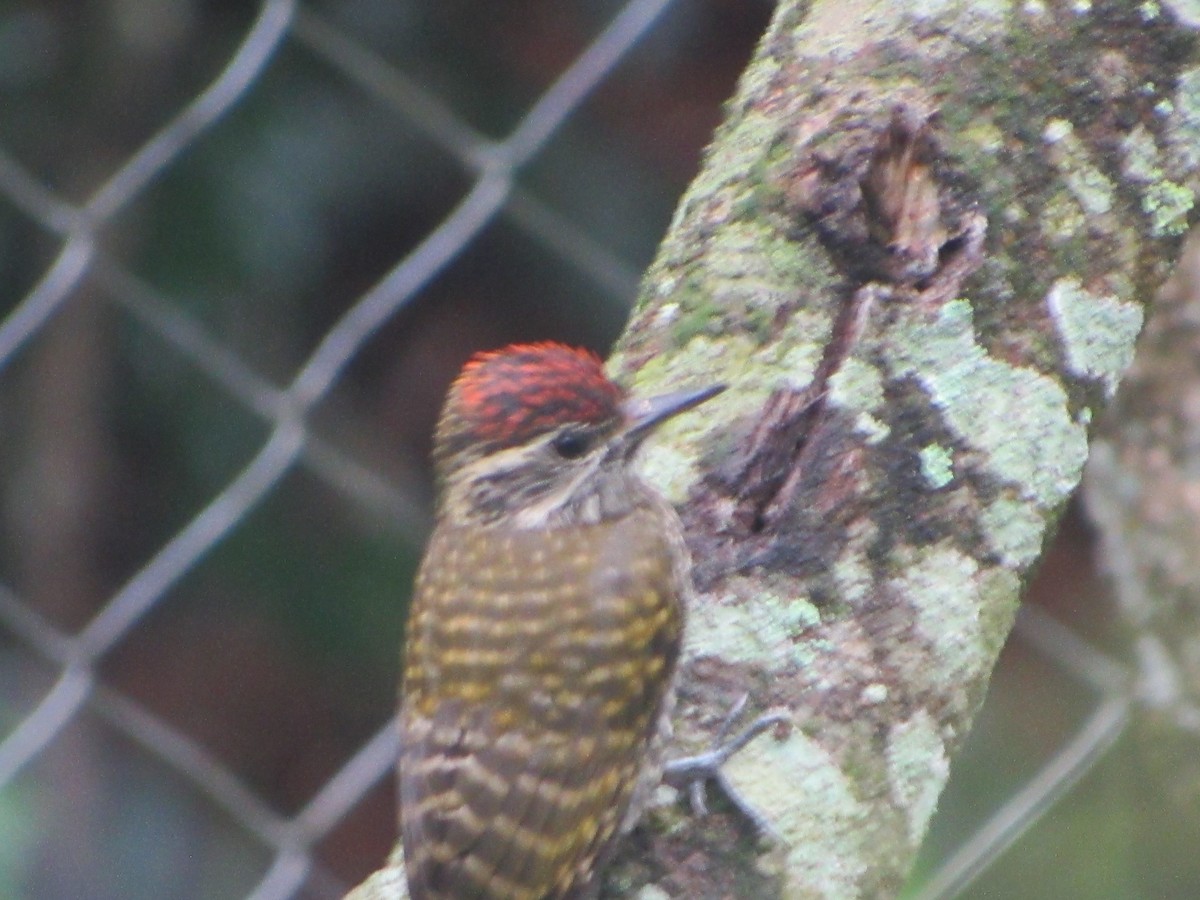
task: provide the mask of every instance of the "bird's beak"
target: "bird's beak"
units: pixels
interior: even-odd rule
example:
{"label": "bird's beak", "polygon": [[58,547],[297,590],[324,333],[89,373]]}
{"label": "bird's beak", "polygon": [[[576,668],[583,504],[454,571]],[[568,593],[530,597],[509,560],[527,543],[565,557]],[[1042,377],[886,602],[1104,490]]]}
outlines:
{"label": "bird's beak", "polygon": [[649,398],[631,398],[623,404],[622,409],[627,423],[621,441],[628,450],[636,448],[647,435],[663,422],[702,403],[726,390],[725,384],[715,384],[704,388],[673,392]]}

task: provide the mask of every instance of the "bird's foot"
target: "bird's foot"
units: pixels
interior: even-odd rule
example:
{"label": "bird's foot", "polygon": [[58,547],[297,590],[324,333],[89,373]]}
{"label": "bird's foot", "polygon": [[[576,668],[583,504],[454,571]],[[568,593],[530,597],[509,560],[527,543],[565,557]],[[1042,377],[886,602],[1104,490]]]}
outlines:
{"label": "bird's foot", "polygon": [[739,733],[731,738],[730,732],[746,706],[749,694],[741,697],[730,710],[714,738],[709,750],[702,753],[670,761],[664,767],[663,782],[681,791],[686,788],[693,813],[699,817],[707,814],[706,785],[712,781],[732,806],[762,834],[780,840],[780,835],[759,811],[741,796],[728,780],[723,770],[724,764],[758,736],[769,729],[791,721],[789,716],[783,713],[770,713],[762,715]]}

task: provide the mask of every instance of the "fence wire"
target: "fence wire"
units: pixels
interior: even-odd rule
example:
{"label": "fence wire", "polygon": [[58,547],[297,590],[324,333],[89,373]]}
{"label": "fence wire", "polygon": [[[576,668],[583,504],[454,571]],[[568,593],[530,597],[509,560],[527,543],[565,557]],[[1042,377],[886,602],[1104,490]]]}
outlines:
{"label": "fence wire", "polygon": [[[9,587],[0,587],[0,622],[13,642],[55,669],[55,680],[0,740],[0,792],[59,740],[86,709],[172,770],[269,853],[271,861],[248,896],[261,900],[298,895],[337,896],[349,886],[321,864],[317,848],[391,771],[398,747],[392,722],[380,722],[377,732],[296,812],[285,816],[203,745],[102,678],[101,664],[209,552],[258,509],[292,470],[302,468],[346,500],[390,521],[417,545],[427,523],[415,481],[383,474],[310,426],[309,415],[339,381],[362,348],[497,219],[503,219],[556,259],[591,281],[614,308],[624,309],[636,286],[636,269],[516,178],[540,154],[559,129],[657,24],[672,0],[630,0],[499,140],[489,138],[459,116],[448,102],[406,75],[332,20],[295,0],[266,0],[218,76],[136,151],[81,204],[70,203],[0,146],[0,195],[60,243],[46,271],[0,322],[0,376],[86,286],[128,316],[269,430],[252,459],[156,551],[78,631],[67,632]],[[285,48],[310,55],[381,108],[416,130],[466,173],[470,183],[448,213],[330,326],[288,383],[276,385],[170,295],[136,272],[102,238],[113,221],[255,91]],[[1094,711],[1037,774],[933,872],[916,894],[924,899],[956,896],[1104,756],[1126,727],[1146,674],[1108,657],[1047,616],[1030,608],[1021,618],[1016,635],[1094,693]]]}

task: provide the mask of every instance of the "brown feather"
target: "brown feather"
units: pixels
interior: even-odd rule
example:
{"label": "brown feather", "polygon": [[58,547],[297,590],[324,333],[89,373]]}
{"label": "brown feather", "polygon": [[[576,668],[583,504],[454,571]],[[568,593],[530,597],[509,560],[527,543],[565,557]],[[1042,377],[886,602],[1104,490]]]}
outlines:
{"label": "brown feather", "polygon": [[401,716],[402,742],[400,773],[403,844],[413,900],[544,900],[579,896],[590,888],[594,866],[619,834],[660,726],[682,638],[684,586],[673,514],[664,529],[663,509],[653,503],[615,519],[563,528],[524,531],[500,524],[438,525],[419,578],[410,616]]}

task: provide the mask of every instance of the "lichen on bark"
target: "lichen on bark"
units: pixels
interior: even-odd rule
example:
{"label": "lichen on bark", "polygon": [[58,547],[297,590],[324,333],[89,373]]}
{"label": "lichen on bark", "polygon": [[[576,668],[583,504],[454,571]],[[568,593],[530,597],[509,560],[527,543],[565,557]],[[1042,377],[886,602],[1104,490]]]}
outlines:
{"label": "lichen on bark", "polygon": [[[1193,33],[1135,3],[1029,4],[782,4],[644,283],[638,308],[613,360],[613,370],[640,392],[703,377],[731,383],[725,403],[677,438],[671,478],[650,455],[645,470],[682,498],[700,586],[679,726],[682,743],[701,745],[730,696],[747,689],[758,706],[790,709],[796,728],[752,745],[730,763],[731,781],[766,815],[785,842],[759,859],[760,889],[791,897],[891,896],[899,891],[1015,615],[1022,586],[1082,472],[1092,420],[1115,390],[1143,320],[1146,300],[1161,281],[1190,210],[1196,161],[1179,150],[1196,50]],[[661,867],[658,882],[671,896],[703,896],[704,879],[718,876],[693,859],[686,874]],[[675,824],[697,848],[712,847],[704,822]]]}
{"label": "lichen on bark", "polygon": [[726,810],[697,821],[670,803],[655,810],[608,875],[609,896],[886,898],[899,892],[1016,613],[1021,588],[1083,470],[1091,421],[1113,394],[1154,288],[1163,280],[1190,208],[1199,162],[1183,137],[1196,121],[1196,37],[1171,16],[1136,2],[1042,3],[956,0],[918,3],[782,0],[645,280],[635,313],[610,362],[610,371],[637,393],[721,380],[730,390],[663,435],[644,457],[644,473],[681,506],[700,591],[691,615],[676,733],[680,751],[704,746],[735,699],[747,692],[755,709],[787,709],[794,726],[760,738],[730,762],[729,779],[765,817],[776,838],[755,841]]}

